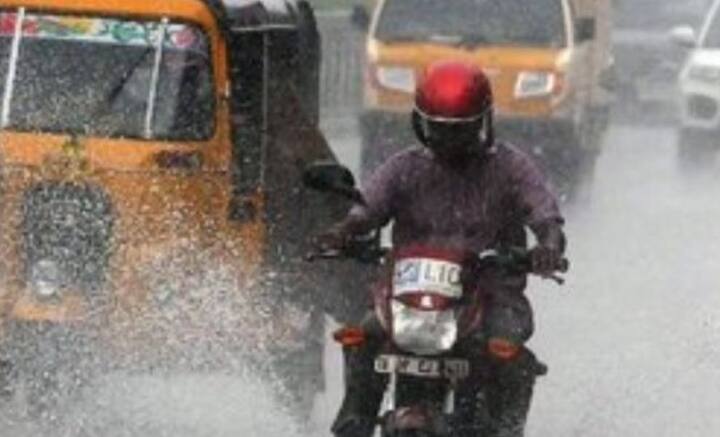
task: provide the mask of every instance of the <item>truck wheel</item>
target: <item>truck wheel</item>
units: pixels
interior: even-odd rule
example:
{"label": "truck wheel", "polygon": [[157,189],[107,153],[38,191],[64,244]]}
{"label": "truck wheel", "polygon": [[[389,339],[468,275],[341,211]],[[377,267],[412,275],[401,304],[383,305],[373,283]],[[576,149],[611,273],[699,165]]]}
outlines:
{"label": "truck wheel", "polygon": [[678,136],[678,164],[681,172],[689,174],[695,174],[708,171],[715,165],[716,158],[720,144],[720,142],[712,141],[710,136],[699,131],[688,129],[682,129]]}

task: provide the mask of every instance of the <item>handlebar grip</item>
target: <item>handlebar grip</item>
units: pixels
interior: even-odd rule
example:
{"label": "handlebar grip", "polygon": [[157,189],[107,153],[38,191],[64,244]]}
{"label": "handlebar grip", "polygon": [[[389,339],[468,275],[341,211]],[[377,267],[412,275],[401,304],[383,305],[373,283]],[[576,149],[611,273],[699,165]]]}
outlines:
{"label": "handlebar grip", "polygon": [[388,254],[388,249],[383,248],[369,250],[365,249],[350,250],[338,250],[336,249],[321,251],[310,252],[304,256],[305,262],[313,262],[317,260],[343,260],[354,259],[362,263],[366,263],[371,264],[379,262]]}

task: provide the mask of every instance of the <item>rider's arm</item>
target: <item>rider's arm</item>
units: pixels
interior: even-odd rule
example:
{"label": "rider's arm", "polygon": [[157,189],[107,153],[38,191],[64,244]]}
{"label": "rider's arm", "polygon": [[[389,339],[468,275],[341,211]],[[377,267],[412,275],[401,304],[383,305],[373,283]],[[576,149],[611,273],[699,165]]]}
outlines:
{"label": "rider's arm", "polygon": [[546,178],[537,166],[529,157],[522,155],[517,155],[513,161],[514,175],[513,187],[516,195],[516,200],[524,222],[534,233],[540,246],[554,249],[564,252],[566,245],[566,239],[562,229],[564,222],[559,206],[557,197],[553,192]]}
{"label": "rider's arm", "polygon": [[403,160],[401,156],[394,156],[378,168],[364,187],[363,192],[365,200],[365,205],[355,205],[339,226],[345,234],[355,235],[367,233],[377,228],[385,226],[391,220],[397,199],[398,184],[403,165]]}

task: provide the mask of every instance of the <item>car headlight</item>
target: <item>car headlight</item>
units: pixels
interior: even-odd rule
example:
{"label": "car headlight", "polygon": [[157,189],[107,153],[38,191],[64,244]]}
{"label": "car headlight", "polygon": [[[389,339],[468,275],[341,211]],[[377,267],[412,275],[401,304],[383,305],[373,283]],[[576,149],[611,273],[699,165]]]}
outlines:
{"label": "car headlight", "polygon": [[385,88],[409,93],[413,93],[415,91],[416,81],[414,70],[410,68],[400,67],[378,66],[376,70],[376,77],[379,84]]}
{"label": "car headlight", "polygon": [[525,98],[532,98],[549,96],[554,92],[557,82],[557,77],[555,73],[534,71],[525,71],[518,74],[514,94],[516,98],[520,99]]}
{"label": "car headlight", "polygon": [[57,296],[60,292],[63,286],[64,276],[61,268],[55,261],[49,260],[39,260],[32,267],[30,275],[30,280],[32,288],[37,295],[42,298],[49,298]]}
{"label": "car headlight", "polygon": [[710,66],[697,65],[695,66],[691,66],[688,71],[687,76],[689,80],[710,83],[715,84],[720,83],[720,67]]}

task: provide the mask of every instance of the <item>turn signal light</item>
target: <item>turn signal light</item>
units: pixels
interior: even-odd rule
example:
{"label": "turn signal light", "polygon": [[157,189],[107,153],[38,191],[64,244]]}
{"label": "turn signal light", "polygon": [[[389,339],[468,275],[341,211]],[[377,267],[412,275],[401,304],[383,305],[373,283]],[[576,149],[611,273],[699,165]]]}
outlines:
{"label": "turn signal light", "polygon": [[346,347],[357,347],[363,345],[366,341],[366,336],[365,332],[362,328],[352,327],[344,327],[334,332],[333,337],[335,341]]}
{"label": "turn signal light", "polygon": [[498,358],[502,360],[507,361],[514,359],[521,351],[521,346],[507,340],[499,338],[491,338],[488,343],[488,348],[489,352],[493,357]]}

